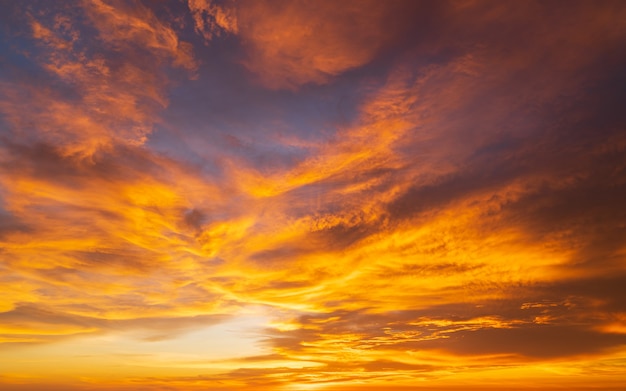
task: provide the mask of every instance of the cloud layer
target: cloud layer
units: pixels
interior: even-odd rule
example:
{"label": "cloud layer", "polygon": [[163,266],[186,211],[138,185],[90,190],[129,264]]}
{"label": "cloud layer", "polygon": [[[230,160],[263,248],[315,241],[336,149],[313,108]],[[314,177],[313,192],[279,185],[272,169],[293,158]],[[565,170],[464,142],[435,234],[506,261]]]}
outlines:
{"label": "cloud layer", "polygon": [[63,4],[34,1],[3,5],[0,84],[0,283],[4,291],[0,303],[0,383],[3,389],[124,390],[192,389],[345,390],[596,388],[611,390],[623,385],[626,360],[626,244],[626,133],[624,55],[626,8],[621,2],[443,2],[219,1],[159,2],[94,0]]}

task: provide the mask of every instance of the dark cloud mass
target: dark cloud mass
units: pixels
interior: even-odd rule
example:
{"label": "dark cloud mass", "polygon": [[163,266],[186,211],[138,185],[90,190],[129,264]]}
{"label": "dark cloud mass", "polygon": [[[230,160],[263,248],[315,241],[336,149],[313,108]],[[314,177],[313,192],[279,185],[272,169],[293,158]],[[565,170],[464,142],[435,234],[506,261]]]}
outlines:
{"label": "dark cloud mass", "polygon": [[622,1],[464,1],[94,0],[56,2],[29,0],[0,3],[0,388],[4,390],[351,390],[528,390],[535,389],[616,390],[626,384],[626,143],[626,4]]}

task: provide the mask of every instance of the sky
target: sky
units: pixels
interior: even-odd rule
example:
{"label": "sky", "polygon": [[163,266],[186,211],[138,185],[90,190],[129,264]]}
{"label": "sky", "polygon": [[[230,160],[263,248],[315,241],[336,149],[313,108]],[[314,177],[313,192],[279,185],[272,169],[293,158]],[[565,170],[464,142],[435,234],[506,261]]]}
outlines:
{"label": "sky", "polygon": [[0,389],[67,391],[214,391],[623,390],[626,383],[626,2],[620,1],[191,0],[0,0]]}

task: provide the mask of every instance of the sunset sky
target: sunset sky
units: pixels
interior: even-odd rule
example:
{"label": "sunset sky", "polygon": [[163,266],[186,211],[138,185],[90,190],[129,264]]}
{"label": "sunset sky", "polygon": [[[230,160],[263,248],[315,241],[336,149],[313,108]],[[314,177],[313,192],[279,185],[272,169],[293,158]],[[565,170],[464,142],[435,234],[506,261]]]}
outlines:
{"label": "sunset sky", "polygon": [[4,391],[236,391],[617,390],[626,388],[626,1],[220,0],[0,0],[0,389]]}

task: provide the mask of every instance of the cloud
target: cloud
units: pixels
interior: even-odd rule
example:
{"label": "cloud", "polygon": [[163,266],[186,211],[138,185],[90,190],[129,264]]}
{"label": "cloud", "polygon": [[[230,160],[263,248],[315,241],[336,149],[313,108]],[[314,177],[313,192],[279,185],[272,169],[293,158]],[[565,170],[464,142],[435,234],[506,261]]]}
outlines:
{"label": "cloud", "polygon": [[262,85],[274,89],[295,89],[304,84],[323,84],[340,74],[369,63],[382,51],[383,47],[407,29],[410,22],[403,12],[412,7],[398,1],[385,5],[375,1],[345,2],[339,8],[330,3],[304,1],[290,2],[255,1],[251,2],[224,2],[191,0],[188,5],[194,16],[196,30],[209,40],[224,33],[236,34],[241,39],[245,52],[243,63],[250,71],[257,75]]}
{"label": "cloud", "polygon": [[[99,149],[118,144],[142,145],[157,119],[157,110],[167,105],[164,89],[167,78],[161,67],[170,64],[192,71],[197,67],[189,45],[178,40],[176,32],[155,17],[150,10],[136,3],[133,8],[98,1],[82,3],[80,10],[70,10],[60,5],[37,15],[28,14],[25,18],[34,44],[38,48],[36,78],[21,69],[13,69],[15,82],[3,81],[3,92],[0,103],[0,109],[5,115],[15,137],[25,140],[36,140],[62,147],[65,154],[88,157]],[[93,24],[96,31],[84,29],[85,14]]]}
{"label": "cloud", "polygon": [[[4,177],[2,183],[6,191],[3,196],[7,211],[24,222],[7,227],[2,238],[6,265],[12,273],[22,279],[22,288],[18,290],[16,277],[6,282],[16,288],[6,301],[9,306],[22,302],[53,301],[67,310],[87,316],[133,317],[140,313],[151,316],[169,309],[177,312],[182,308],[207,307],[222,302],[211,288],[187,283],[183,275],[203,263],[205,258],[201,245],[196,238],[198,227],[190,227],[185,214],[194,208],[205,209],[202,198],[213,190],[185,173],[187,168],[139,150],[123,148],[95,155],[91,161],[66,158],[59,149],[44,145],[26,146],[14,144],[2,167],[11,167],[11,174]],[[134,291],[146,274],[152,275],[156,284],[147,284],[140,295]],[[171,174],[179,185],[189,178],[187,190],[176,190],[177,185],[165,178]],[[174,272],[168,275],[162,268],[169,264]],[[169,196],[169,207],[161,203]]]}
{"label": "cloud", "polygon": [[118,49],[126,47],[142,48],[147,50],[158,59],[164,59],[172,61],[173,65],[182,67],[191,71],[196,70],[198,66],[193,56],[191,44],[180,40],[176,31],[165,22],[158,19],[150,9],[137,2],[130,5],[117,1],[107,1],[98,0],[85,3],[85,9],[91,20],[99,31],[101,39]]}
{"label": "cloud", "polygon": [[207,42],[212,40],[214,36],[219,36],[223,33],[238,33],[237,20],[233,4],[228,2],[223,5],[209,0],[189,0],[188,5],[193,17],[195,25],[195,30],[202,35]]}
{"label": "cloud", "polygon": [[141,317],[126,319],[109,319],[105,317],[97,317],[78,315],[76,313],[59,311],[42,305],[23,304],[9,311],[0,313],[0,319],[2,320],[1,343],[33,344],[57,342],[67,338],[83,337],[87,334],[95,334],[99,335],[118,331],[141,330],[143,335],[152,335],[148,337],[143,337],[147,340],[161,340],[175,337],[180,334],[190,330],[203,328],[223,321],[229,317],[221,315],[208,315],[169,317]]}
{"label": "cloud", "polygon": [[568,378],[609,389],[623,380],[626,310],[623,303],[625,161],[623,65],[624,9],[620,2],[562,5],[545,3],[413,2],[244,2],[197,1],[160,3],[103,1],[80,2],[80,7],[11,5],[14,20],[3,15],[10,42],[0,75],[0,257],[0,284],[5,288],[0,309],[0,340],[7,348],[0,356],[8,369],[0,382],[16,389],[48,378],[78,389],[294,389],[401,389],[425,380],[434,387],[525,387],[517,380],[570,387]]}

